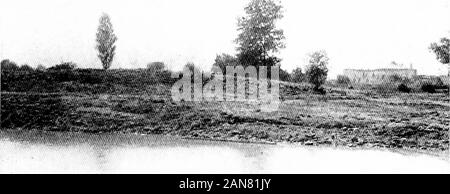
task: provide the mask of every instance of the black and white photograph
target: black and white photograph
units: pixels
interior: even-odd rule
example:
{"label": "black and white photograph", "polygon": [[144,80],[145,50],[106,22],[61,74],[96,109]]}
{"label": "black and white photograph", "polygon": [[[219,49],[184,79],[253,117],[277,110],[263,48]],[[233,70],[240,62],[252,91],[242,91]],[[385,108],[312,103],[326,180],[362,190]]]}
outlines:
{"label": "black and white photograph", "polygon": [[[296,174],[450,174],[449,134],[450,130],[450,0],[89,0],[0,0],[1,119],[0,138],[0,174],[235,174],[245,175]],[[201,189],[208,191],[220,188],[269,190],[281,181],[268,178],[207,180],[201,181],[182,176],[174,185],[179,189]]]}

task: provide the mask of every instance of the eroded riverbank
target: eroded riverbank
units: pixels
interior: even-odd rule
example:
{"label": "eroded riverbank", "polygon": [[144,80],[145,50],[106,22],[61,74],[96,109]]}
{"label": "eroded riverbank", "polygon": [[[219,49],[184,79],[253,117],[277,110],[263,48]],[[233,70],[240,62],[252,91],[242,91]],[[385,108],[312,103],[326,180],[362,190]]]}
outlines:
{"label": "eroded riverbank", "polygon": [[173,102],[168,88],[164,86],[151,86],[149,93],[125,94],[104,94],[62,93],[58,94],[2,93],[2,129],[15,129],[69,132],[99,133],[116,133],[161,134],[180,137],[218,140],[272,143],[288,143],[312,146],[324,146],[352,148],[381,148],[432,151],[449,151],[450,107],[447,94],[391,94],[387,95],[367,94],[368,91],[346,90],[338,91],[333,90],[325,95],[307,93],[285,86],[281,87],[283,100],[278,109],[272,112],[262,112],[258,103],[242,102]]}

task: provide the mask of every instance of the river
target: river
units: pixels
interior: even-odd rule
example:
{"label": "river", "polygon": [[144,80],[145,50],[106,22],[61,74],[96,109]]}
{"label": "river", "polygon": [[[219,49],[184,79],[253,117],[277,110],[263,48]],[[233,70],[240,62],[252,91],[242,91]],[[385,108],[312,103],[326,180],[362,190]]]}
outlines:
{"label": "river", "polygon": [[182,138],[157,135],[117,134],[96,134],[51,132],[5,131],[0,131],[0,173],[354,173],[450,173],[450,164],[448,154],[434,154],[409,151],[369,149],[348,149],[328,147],[307,147],[296,145],[276,145],[239,143],[182,139]]}

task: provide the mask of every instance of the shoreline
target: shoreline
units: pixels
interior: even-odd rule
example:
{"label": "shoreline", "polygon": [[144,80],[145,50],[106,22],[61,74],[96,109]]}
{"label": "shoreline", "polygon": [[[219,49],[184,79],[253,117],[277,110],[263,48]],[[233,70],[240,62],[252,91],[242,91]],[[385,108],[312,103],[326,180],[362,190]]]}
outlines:
{"label": "shoreline", "polygon": [[[29,135],[40,133],[51,135],[73,135],[77,136],[80,135],[84,136],[87,135],[100,136],[104,135],[108,136],[113,135],[122,135],[128,138],[139,138],[160,137],[165,139],[176,140],[191,141],[195,144],[200,142],[200,144],[204,143],[221,144],[242,144],[258,146],[281,146],[293,148],[318,149],[346,150],[349,151],[376,151],[396,153],[408,156],[415,155],[419,156],[424,155],[435,157],[445,161],[450,162],[450,150],[425,150],[409,148],[396,148],[378,147],[358,146],[354,147],[342,146],[339,145],[335,146],[324,144],[306,145],[296,142],[288,142],[284,141],[276,142],[252,141],[245,141],[226,139],[203,138],[187,137],[177,135],[165,134],[151,134],[137,133],[113,132],[94,132],[70,131],[52,131],[44,130],[4,129],[0,129],[0,135],[3,133],[15,134],[19,133]],[[150,141],[145,143],[151,143]]]}

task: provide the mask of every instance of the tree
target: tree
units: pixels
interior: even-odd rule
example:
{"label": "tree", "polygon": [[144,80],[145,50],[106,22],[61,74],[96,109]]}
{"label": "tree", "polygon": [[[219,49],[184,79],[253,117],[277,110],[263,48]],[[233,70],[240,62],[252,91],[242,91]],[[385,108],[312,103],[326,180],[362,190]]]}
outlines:
{"label": "tree", "polygon": [[442,37],[439,43],[432,43],[429,48],[432,51],[436,54],[436,58],[443,64],[445,64],[449,65],[448,75],[450,76],[450,39],[444,37],[443,39]]}
{"label": "tree", "polygon": [[4,71],[15,71],[19,69],[19,66],[14,62],[8,59],[5,59],[1,61],[1,69],[2,73]]}
{"label": "tree", "polygon": [[99,23],[100,23],[97,30],[96,38],[97,44],[96,48],[98,49],[98,56],[101,62],[103,67],[106,71],[111,66],[115,53],[116,46],[114,45],[117,40],[117,38],[113,30],[111,21],[109,15],[108,15],[104,13],[100,18]]}
{"label": "tree", "polygon": [[337,84],[342,85],[349,85],[351,82],[348,76],[342,75],[338,75],[337,78]]}
{"label": "tree", "polygon": [[299,83],[305,81],[305,75],[303,73],[301,68],[299,67],[297,67],[297,68],[293,70],[291,77],[291,81],[295,83]]}
{"label": "tree", "polygon": [[290,82],[291,80],[291,76],[287,71],[280,68],[279,71],[279,79],[282,81],[286,82]]}
{"label": "tree", "polygon": [[40,64],[36,67],[36,71],[42,72],[46,71],[46,67],[44,65]]}
{"label": "tree", "polygon": [[24,64],[20,66],[19,69],[20,71],[27,72],[31,72],[35,70],[30,66],[28,64]]}
{"label": "tree", "polygon": [[162,72],[165,71],[166,67],[164,63],[162,62],[152,62],[147,65],[147,70],[153,75],[157,75]]}
{"label": "tree", "polygon": [[252,65],[256,67],[263,65],[266,66],[272,66],[280,62],[278,58],[272,55],[285,46],[283,42],[284,38],[283,30],[276,28],[275,22],[283,17],[282,12],[282,6],[273,0],[252,0],[245,8],[246,17],[245,16],[238,20],[238,29],[239,33],[238,37],[235,41],[238,45],[238,60],[241,65],[245,66]]}
{"label": "tree", "polygon": [[167,69],[166,65],[162,62],[152,62],[147,65],[147,70],[152,78],[161,83],[167,83],[171,81],[171,72]]}
{"label": "tree", "polygon": [[70,71],[74,70],[77,66],[75,63],[71,62],[63,62],[61,63],[56,65],[49,68],[47,69],[50,71]]}
{"label": "tree", "polygon": [[224,54],[218,55],[217,55],[215,60],[213,66],[215,66],[219,67],[223,74],[226,70],[226,66],[237,66],[239,64],[237,58],[228,54],[222,53]]}
{"label": "tree", "polygon": [[327,67],[329,60],[325,51],[318,51],[309,55],[309,63],[308,65],[305,73],[309,83],[313,84],[314,86],[314,90],[319,90],[320,86],[324,84],[326,80],[328,72],[328,68]]}
{"label": "tree", "polygon": [[187,62],[189,63],[185,64],[185,68],[190,69],[188,70],[192,73],[195,73],[196,75],[200,75],[202,72],[200,68],[196,66],[193,62]]}

